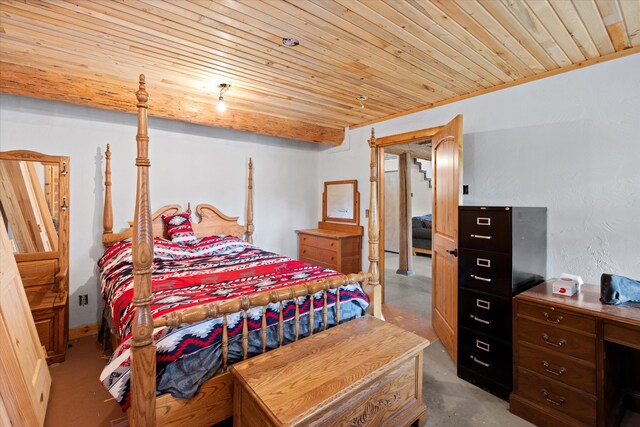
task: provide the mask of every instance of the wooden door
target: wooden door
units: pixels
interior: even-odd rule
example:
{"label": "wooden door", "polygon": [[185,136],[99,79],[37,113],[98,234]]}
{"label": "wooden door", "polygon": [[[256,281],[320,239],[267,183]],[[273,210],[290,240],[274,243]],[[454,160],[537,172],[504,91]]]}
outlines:
{"label": "wooden door", "polygon": [[0,393],[2,400],[0,407],[0,420],[8,418],[13,426],[43,426],[51,383],[51,379],[46,360],[46,355],[40,342],[18,270],[13,253],[13,246],[8,237],[2,216],[0,216],[0,343]]}
{"label": "wooden door", "polygon": [[457,277],[458,261],[457,257],[458,239],[458,207],[462,202],[462,193],[460,189],[462,181],[462,116],[458,115],[432,138],[434,184],[433,191],[432,267],[433,265],[432,323],[435,331],[454,361],[457,362],[457,308],[458,300]]}

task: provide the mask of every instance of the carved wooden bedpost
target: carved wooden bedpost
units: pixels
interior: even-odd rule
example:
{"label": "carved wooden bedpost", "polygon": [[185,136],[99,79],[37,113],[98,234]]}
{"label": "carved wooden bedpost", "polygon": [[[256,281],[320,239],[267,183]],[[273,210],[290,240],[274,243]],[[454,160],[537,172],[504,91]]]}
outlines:
{"label": "carved wooden bedpost", "polygon": [[245,240],[252,245],[253,242],[253,237],[252,237],[254,229],[253,220],[252,191],[253,193],[253,165],[251,157],[248,164],[248,187],[247,204],[246,227],[246,236]]}
{"label": "carved wooden bedpost", "polygon": [[378,244],[379,240],[378,199],[377,153],[378,149],[373,128],[372,127],[369,143],[371,150],[370,171],[370,193],[368,227],[369,249],[369,269],[368,271],[371,275],[369,283],[373,290],[374,295],[372,313],[376,317],[381,318],[381,288],[379,280],[378,254],[379,248]]}
{"label": "carved wooden bedpost", "polygon": [[156,372],[156,350],[152,339],[153,323],[150,306],[153,299],[151,291],[151,271],[153,256],[153,241],[149,189],[149,172],[150,162],[148,156],[147,111],[148,94],[145,89],[145,76],[140,74],[139,89],[136,93],[138,111],[137,156],[136,160],[137,172],[137,188],[133,235],[133,258],[134,292],[133,304],[136,308],[132,329],[131,368],[131,395],[130,422],[133,427],[148,426],[155,426],[156,386],[155,378]]}
{"label": "carved wooden bedpost", "polygon": [[110,145],[107,144],[105,155],[105,195],[104,199],[103,222],[103,237],[108,234],[112,234],[113,222],[112,196],[111,191],[112,182],[111,181],[111,156]]}

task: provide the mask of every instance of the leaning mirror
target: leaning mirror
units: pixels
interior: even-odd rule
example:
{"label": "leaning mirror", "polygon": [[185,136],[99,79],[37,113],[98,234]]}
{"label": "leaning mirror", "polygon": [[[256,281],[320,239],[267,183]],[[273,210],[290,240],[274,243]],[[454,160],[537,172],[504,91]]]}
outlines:
{"label": "leaning mirror", "polygon": [[350,223],[359,224],[359,193],[357,190],[357,180],[346,180],[342,181],[330,181],[324,183],[323,204],[323,221]]}
{"label": "leaning mirror", "polygon": [[0,159],[0,208],[16,253],[54,252],[58,250],[59,213],[61,204],[59,200],[59,163],[35,160]]}

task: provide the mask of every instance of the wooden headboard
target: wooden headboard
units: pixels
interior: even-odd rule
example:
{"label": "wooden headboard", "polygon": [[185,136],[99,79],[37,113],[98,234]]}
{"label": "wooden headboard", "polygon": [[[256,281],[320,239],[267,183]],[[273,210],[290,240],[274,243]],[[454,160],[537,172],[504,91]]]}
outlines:
{"label": "wooden headboard", "polygon": [[[253,226],[252,191],[253,185],[253,163],[249,158],[248,171],[247,222],[245,226],[238,223],[238,217],[227,216],[214,206],[209,204],[198,204],[195,209],[195,216],[192,212],[191,220],[193,230],[197,238],[215,235],[232,235],[243,239],[252,244]],[[111,156],[110,146],[108,144],[105,154],[106,163],[105,172],[105,198],[103,220],[103,242],[104,246],[110,246],[123,239],[132,237],[134,221],[129,221],[129,229],[113,234],[113,213],[111,193],[111,168],[110,164]],[[177,204],[163,206],[151,215],[153,237],[168,238],[167,231],[162,216],[172,215],[185,211]],[[189,205],[186,210],[191,210]]]}

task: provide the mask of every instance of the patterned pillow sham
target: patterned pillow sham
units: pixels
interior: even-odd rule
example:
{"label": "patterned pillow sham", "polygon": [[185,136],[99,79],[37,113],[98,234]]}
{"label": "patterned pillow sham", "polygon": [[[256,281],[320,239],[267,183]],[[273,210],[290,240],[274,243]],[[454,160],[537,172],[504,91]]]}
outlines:
{"label": "patterned pillow sham", "polygon": [[178,214],[167,216],[161,216],[167,227],[167,232],[172,242],[182,245],[190,245],[198,241],[193,231],[190,219],[190,212],[183,212]]}

